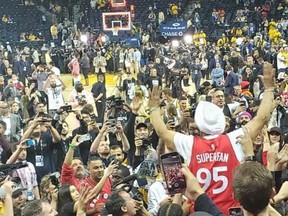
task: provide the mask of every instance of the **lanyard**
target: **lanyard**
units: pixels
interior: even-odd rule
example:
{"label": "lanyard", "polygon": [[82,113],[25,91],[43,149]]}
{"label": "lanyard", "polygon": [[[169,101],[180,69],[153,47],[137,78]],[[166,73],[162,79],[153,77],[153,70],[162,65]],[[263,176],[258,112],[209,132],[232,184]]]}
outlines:
{"label": "lanyard", "polygon": [[[41,156],[43,156],[43,145],[41,137],[40,137],[39,141],[40,145],[40,149],[41,153],[40,151],[41,155],[40,153]],[[40,154],[38,154],[37,153],[37,144],[35,145],[34,146],[35,155],[38,155]]]}

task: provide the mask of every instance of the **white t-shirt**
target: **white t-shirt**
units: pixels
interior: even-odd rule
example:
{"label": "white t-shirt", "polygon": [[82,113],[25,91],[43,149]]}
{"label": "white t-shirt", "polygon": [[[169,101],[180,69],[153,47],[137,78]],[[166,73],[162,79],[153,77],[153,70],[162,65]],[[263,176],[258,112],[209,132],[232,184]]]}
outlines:
{"label": "white t-shirt", "polygon": [[60,77],[60,73],[61,73],[60,69],[54,66],[54,67],[51,68],[51,71],[56,75]]}
{"label": "white t-shirt", "polygon": [[11,134],[11,127],[10,116],[6,117],[3,116],[2,119],[6,124],[6,129],[4,135],[6,135],[7,136]]}
{"label": "white t-shirt", "polygon": [[[194,141],[194,136],[185,135],[180,133],[176,133],[174,137],[174,143],[176,147],[177,151],[184,159],[187,165],[191,164],[190,163],[192,152]],[[243,130],[244,129],[240,128],[238,129],[233,131],[227,134],[228,137],[231,143],[232,147],[239,162],[243,161],[244,157],[244,155],[241,144],[237,144],[237,137],[244,134]],[[210,135],[203,138],[208,139],[213,139],[217,137],[219,135]]]}
{"label": "white t-shirt", "polygon": [[59,86],[54,89],[50,88],[49,87],[46,93],[48,97],[48,102],[49,110],[56,110],[60,108],[60,107],[65,105],[65,104],[62,93],[62,86]]}

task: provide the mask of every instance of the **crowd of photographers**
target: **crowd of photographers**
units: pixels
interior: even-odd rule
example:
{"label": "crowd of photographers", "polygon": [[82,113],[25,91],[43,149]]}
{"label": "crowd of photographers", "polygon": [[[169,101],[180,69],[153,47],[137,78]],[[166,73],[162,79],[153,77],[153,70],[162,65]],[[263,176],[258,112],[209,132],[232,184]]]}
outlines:
{"label": "crowd of photographers", "polygon": [[[285,201],[288,197],[287,187],[288,135],[287,94],[288,90],[287,67],[283,68],[283,61],[287,62],[286,45],[272,44],[279,56],[263,59],[270,51],[260,45],[255,47],[251,54],[242,55],[236,47],[231,46],[224,59],[219,47],[214,44],[205,48],[190,46],[173,47],[168,45],[146,44],[141,53],[139,49],[125,48],[118,72],[114,76],[116,87],[111,95],[107,94],[106,75],[107,63],[101,50],[96,51],[94,59],[85,60],[85,47],[76,48],[68,67],[72,71],[73,89],[67,98],[62,95],[68,88],[61,78],[60,70],[53,63],[45,65],[38,62],[37,66],[31,64],[32,53],[24,49],[21,57],[12,63],[5,56],[1,63],[0,88],[1,95],[0,108],[0,176],[1,180],[0,195],[0,215],[44,216],[53,215],[146,215],[171,215],[176,216],[193,214],[224,215],[287,215],[287,206]],[[162,170],[160,155],[177,151],[185,164],[181,169],[171,166]],[[181,186],[176,184],[182,171],[186,184],[181,193],[168,193],[166,181],[170,181],[174,189]],[[98,81],[89,87],[88,72],[89,61],[93,62]],[[87,88],[81,82],[81,72],[86,80]],[[165,172],[171,176],[166,179]],[[144,56],[143,50],[148,51]]]}

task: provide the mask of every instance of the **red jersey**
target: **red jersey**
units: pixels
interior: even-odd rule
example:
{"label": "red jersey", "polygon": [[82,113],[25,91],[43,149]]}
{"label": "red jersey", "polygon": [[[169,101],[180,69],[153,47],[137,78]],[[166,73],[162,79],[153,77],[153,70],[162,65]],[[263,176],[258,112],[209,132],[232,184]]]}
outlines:
{"label": "red jersey", "polygon": [[[74,171],[72,167],[67,165],[68,164],[63,163],[62,167],[61,176],[60,180],[62,185],[68,184],[72,184],[76,187],[78,191],[81,191],[81,187],[86,184],[89,185],[91,191],[97,184],[98,183],[94,181],[90,178],[89,177],[81,181],[74,176]],[[111,193],[112,182],[110,178],[108,178],[105,183],[100,194],[92,200],[89,204],[87,208],[88,210],[92,209],[97,205],[95,204],[105,203],[108,197]],[[96,213],[92,216],[97,216],[101,214],[97,213]]]}
{"label": "red jersey", "polygon": [[227,135],[221,135],[213,139],[209,140],[199,137],[194,137],[194,141],[189,168],[194,175],[195,175],[203,189],[220,209],[225,215],[229,215],[228,210],[229,208],[239,206],[239,203],[233,199],[232,181],[233,177],[233,169],[239,165],[239,162],[234,151],[231,143]]}
{"label": "red jersey", "polygon": [[[97,204],[106,203],[106,201],[111,193],[112,183],[111,179],[109,178],[108,178],[105,183],[99,195],[93,199],[91,201],[88,205],[87,210],[94,209]],[[98,183],[94,181],[90,178],[87,178],[83,180],[84,185],[85,184],[88,184],[91,191],[97,184]],[[100,213],[96,213],[92,216],[100,216]]]}
{"label": "red jersey", "polygon": [[82,186],[81,181],[79,179],[75,178],[74,174],[74,170],[72,166],[68,166],[67,164],[63,163],[62,168],[60,180],[61,184],[64,185],[70,184],[75,186],[78,191],[80,191]]}

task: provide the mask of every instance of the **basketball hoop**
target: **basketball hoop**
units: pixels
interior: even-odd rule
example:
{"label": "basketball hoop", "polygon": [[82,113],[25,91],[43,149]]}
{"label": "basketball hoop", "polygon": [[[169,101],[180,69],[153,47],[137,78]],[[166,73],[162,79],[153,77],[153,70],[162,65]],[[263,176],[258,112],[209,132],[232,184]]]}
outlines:
{"label": "basketball hoop", "polygon": [[119,27],[114,27],[116,28],[113,28],[112,32],[113,34],[113,36],[118,36]]}

